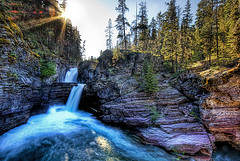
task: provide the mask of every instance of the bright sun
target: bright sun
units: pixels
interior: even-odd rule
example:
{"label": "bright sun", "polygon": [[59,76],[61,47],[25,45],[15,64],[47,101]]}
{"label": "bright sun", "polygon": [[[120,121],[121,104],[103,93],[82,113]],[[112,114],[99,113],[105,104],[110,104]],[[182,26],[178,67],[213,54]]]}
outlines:
{"label": "bright sun", "polygon": [[86,12],[83,6],[79,4],[81,3],[77,1],[70,1],[67,3],[67,7],[65,12],[63,12],[61,17],[63,17],[67,18],[71,20],[73,24],[76,24],[80,22],[81,19],[84,22],[86,16]]}
{"label": "bright sun", "polygon": [[68,18],[69,18],[69,14],[67,12],[63,12],[61,16],[61,17]]}

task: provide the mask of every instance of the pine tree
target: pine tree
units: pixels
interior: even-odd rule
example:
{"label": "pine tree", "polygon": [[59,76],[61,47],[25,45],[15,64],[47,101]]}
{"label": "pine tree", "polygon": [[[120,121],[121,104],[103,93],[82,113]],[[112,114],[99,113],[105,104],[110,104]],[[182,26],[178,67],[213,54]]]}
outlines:
{"label": "pine tree", "polygon": [[135,19],[132,23],[131,32],[132,32],[133,40],[135,48],[137,48],[138,44],[138,19],[137,10],[138,12],[137,7],[137,2],[136,5],[136,12]]}
{"label": "pine tree", "polygon": [[229,36],[229,42],[232,50],[231,53],[233,55],[240,54],[240,4],[239,0],[232,0],[232,7],[230,15]]}
{"label": "pine tree", "polygon": [[153,65],[151,60],[146,59],[144,63],[143,71],[144,75],[144,87],[143,85],[144,92],[149,93],[153,93],[158,91],[158,82],[156,78],[156,75],[154,74]]}
{"label": "pine tree", "polygon": [[141,51],[147,51],[148,47],[148,41],[149,37],[148,32],[148,20],[147,9],[146,2],[142,2],[138,5],[140,5],[140,8],[138,16],[139,21],[138,25],[137,29],[138,27],[139,33],[139,47]]}
{"label": "pine tree", "polygon": [[149,38],[150,36],[149,43],[149,49],[151,53],[155,55],[156,50],[156,46],[157,32],[157,22],[153,17],[152,20],[149,26]]}
{"label": "pine tree", "polygon": [[112,50],[112,37],[113,31],[112,30],[113,26],[112,28],[112,22],[111,17],[108,22],[108,26],[107,26],[105,31],[106,33],[107,40],[106,41],[106,45],[107,49]]}
{"label": "pine tree", "polygon": [[156,27],[157,23],[155,19],[153,17],[149,27],[150,29],[150,39],[155,41],[157,36],[157,28]]}
{"label": "pine tree", "polygon": [[126,33],[127,27],[131,26],[130,25],[127,20],[126,15],[125,15],[128,10],[129,12],[129,8],[126,5],[126,0],[118,0],[118,7],[115,8],[115,10],[119,12],[119,14],[116,20],[117,23],[116,28],[118,31],[118,37],[120,40],[122,45],[122,49],[127,49],[127,38]]}
{"label": "pine tree", "polygon": [[213,43],[214,37],[213,26],[214,22],[213,15],[213,0],[201,0],[199,4],[198,5],[196,26],[197,26],[201,42],[201,43],[203,46],[204,52],[207,54],[208,58],[208,66],[211,66],[211,59],[213,50],[214,42]]}
{"label": "pine tree", "polygon": [[60,6],[63,10],[65,12],[67,5],[67,0],[63,0],[63,1],[60,5]]}
{"label": "pine tree", "polygon": [[183,12],[183,17],[181,27],[181,34],[180,38],[181,44],[181,61],[180,61],[182,65],[186,66],[185,67],[186,69],[187,63],[187,59],[188,61],[189,56],[188,56],[191,51],[191,31],[190,24],[192,23],[192,19],[191,8],[190,0],[187,0],[187,4],[186,4],[184,9]]}
{"label": "pine tree", "polygon": [[161,53],[163,53],[165,58],[166,59],[170,61],[175,72],[177,71],[178,65],[178,55],[177,51],[178,45],[178,37],[179,21],[177,15],[177,8],[175,4],[175,0],[170,0],[170,3],[167,3],[168,7],[168,9],[166,13],[165,29],[162,51],[161,49]]}
{"label": "pine tree", "polygon": [[166,27],[166,13],[162,14],[160,11],[157,16],[157,27],[158,29],[157,34],[156,45],[155,50],[155,54],[161,57],[162,57],[162,51],[163,43],[166,31],[165,29]]}

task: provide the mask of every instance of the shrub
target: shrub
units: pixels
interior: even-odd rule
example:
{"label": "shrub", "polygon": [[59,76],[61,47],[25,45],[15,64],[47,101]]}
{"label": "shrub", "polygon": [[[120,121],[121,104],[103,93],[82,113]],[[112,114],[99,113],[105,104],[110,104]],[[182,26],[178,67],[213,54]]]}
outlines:
{"label": "shrub", "polygon": [[153,107],[147,106],[147,108],[151,110],[152,118],[151,118],[153,122],[156,122],[157,118],[161,117],[160,116],[160,114],[156,107],[157,106],[151,106]]}
{"label": "shrub", "polygon": [[171,62],[167,61],[164,61],[163,63],[163,67],[164,71],[172,73],[174,73],[174,67],[173,67]]}
{"label": "shrub", "polygon": [[56,64],[52,62],[47,60],[42,59],[40,60],[41,64],[41,76],[42,78],[47,77],[49,77],[55,74],[56,74]]}

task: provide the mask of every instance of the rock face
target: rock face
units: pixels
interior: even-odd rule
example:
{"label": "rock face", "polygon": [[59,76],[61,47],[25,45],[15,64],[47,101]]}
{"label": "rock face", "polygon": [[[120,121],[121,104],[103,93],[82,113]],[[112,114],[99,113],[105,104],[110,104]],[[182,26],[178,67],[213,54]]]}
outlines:
{"label": "rock face", "polygon": [[53,83],[51,86],[51,88],[49,92],[45,92],[49,94],[49,96],[47,100],[47,105],[54,105],[66,103],[70,93],[73,86],[77,86],[77,83],[66,83],[62,82],[64,83]]}
{"label": "rock face", "polygon": [[240,150],[240,75],[239,77],[240,70],[239,66],[225,73],[220,76],[213,78],[209,78],[207,81],[207,90],[209,90],[210,94],[204,101],[201,106],[203,107],[201,111],[202,117],[204,124],[208,127],[209,131],[213,134],[217,141],[225,142],[229,142],[232,146],[238,150]]}
{"label": "rock face", "polygon": [[176,88],[193,101],[200,106],[201,119],[203,123],[214,137],[215,137],[216,141],[223,142],[227,142],[231,145],[238,150],[240,150],[240,89],[240,85],[239,66],[224,73],[209,77],[205,78],[204,79],[193,73],[183,73],[178,79],[178,81],[175,80],[172,84],[174,84]]}
{"label": "rock face", "polygon": [[202,88],[204,80],[196,74],[190,71],[188,71],[183,73],[176,79],[171,80],[171,85],[177,89],[182,93],[189,99],[193,102],[199,105],[199,103],[198,101],[204,96],[202,95],[206,95],[208,92]]}
{"label": "rock face", "polygon": [[139,91],[135,91],[125,95],[113,101],[103,104],[100,109],[102,114],[101,117],[104,122],[120,124],[137,130],[138,131],[137,135],[141,137],[144,143],[160,146],[169,151],[176,151],[181,154],[184,153],[189,155],[200,154],[210,156],[212,152],[214,139],[211,134],[207,133],[202,124],[198,122],[198,120],[193,110],[198,107],[195,107],[191,104],[188,99],[167,83],[160,85],[162,90],[154,95],[148,95]]}
{"label": "rock face", "polygon": [[[87,84],[83,96],[84,100],[89,95],[94,95],[98,98],[100,107],[92,106],[100,119],[107,123],[123,126],[134,130],[144,143],[160,146],[169,151],[175,151],[182,154],[193,155],[198,154],[210,157],[214,147],[213,143],[214,139],[211,134],[207,133],[205,129],[201,123],[199,123],[195,111],[198,111],[198,107],[194,106],[186,97],[168,83],[169,75],[161,72],[157,76],[159,83],[159,92],[152,94],[147,94],[142,91],[140,87],[142,66],[147,55],[138,53],[125,54],[126,59],[121,59],[115,63],[112,59],[113,56],[111,51],[105,51],[102,56],[98,59],[99,63],[95,70],[91,70],[91,73],[88,73],[84,70],[88,70],[85,63],[80,64],[79,69],[79,74],[82,81]],[[87,67],[90,67],[89,61]]]}
{"label": "rock face", "polygon": [[7,130],[26,122],[30,116],[30,111],[34,104],[38,105],[41,95],[40,97],[41,80],[39,76],[40,72],[38,67],[40,62],[35,58],[19,48],[19,52],[21,52],[21,59],[11,61],[8,53],[11,52],[9,48],[3,48],[1,52],[0,65],[0,108],[0,116],[1,120],[0,127],[0,134]]}
{"label": "rock face", "polygon": [[[59,60],[58,61],[57,69],[61,69],[58,73],[48,79],[41,79],[41,75],[40,68],[41,67],[39,55],[31,51],[29,46],[23,38],[23,34],[19,28],[17,32],[13,32],[17,27],[11,23],[3,19],[2,13],[0,13],[0,29],[1,27],[0,37],[8,43],[6,44],[1,41],[0,46],[0,135],[5,132],[15,127],[27,122],[30,116],[36,114],[40,112],[44,112],[48,106],[49,101],[52,102],[54,95],[50,95],[49,92],[54,92],[57,87],[58,86],[52,85],[57,79],[62,79],[62,75],[65,75],[66,65]],[[64,90],[70,93],[69,88],[73,85],[70,85],[67,87],[58,88]],[[64,91],[61,96],[63,96],[62,101],[67,99]],[[8,30],[10,29],[5,25],[9,25],[12,29]],[[9,31],[11,30],[11,37]]]}

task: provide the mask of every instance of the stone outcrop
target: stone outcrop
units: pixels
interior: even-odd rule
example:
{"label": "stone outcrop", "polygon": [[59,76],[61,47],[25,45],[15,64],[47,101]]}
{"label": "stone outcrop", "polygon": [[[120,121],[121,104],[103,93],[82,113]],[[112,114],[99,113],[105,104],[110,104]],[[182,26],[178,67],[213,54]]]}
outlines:
{"label": "stone outcrop", "polygon": [[[83,96],[84,99],[95,95],[99,101],[98,107],[91,104],[91,108],[95,108],[95,113],[104,122],[117,125],[134,130],[144,143],[160,146],[169,151],[173,151],[191,156],[196,154],[209,157],[211,156],[214,145],[214,137],[206,131],[203,125],[198,120],[198,107],[194,106],[191,101],[176,89],[170,86],[168,80],[170,77],[168,74],[159,72],[157,76],[159,83],[159,92],[152,94],[146,94],[141,89],[141,73],[144,60],[147,56],[146,54],[136,53],[125,54],[126,59],[121,59],[115,62],[111,51],[105,51],[102,56],[98,59],[99,63],[94,70],[92,67],[91,62],[81,63],[79,66],[79,75],[82,81],[87,84]],[[87,69],[91,67],[91,71]],[[82,108],[86,109],[89,107],[84,107]]]}
{"label": "stone outcrop", "polygon": [[46,100],[47,104],[51,106],[51,105],[64,104],[66,103],[70,93],[73,86],[77,86],[77,83],[67,83],[61,82],[59,83],[54,83],[52,84],[49,92],[48,91],[44,91],[44,93],[49,94]]}
{"label": "stone outcrop", "polygon": [[40,77],[39,62],[36,58],[29,56],[29,54],[19,48],[18,50],[22,55],[22,57],[12,62],[9,61],[9,56],[10,48],[5,48],[1,50],[0,65],[0,134],[1,134],[15,127],[27,122],[30,116],[40,113],[45,112],[49,105],[56,103],[56,102],[64,104],[68,97],[72,87],[74,84],[61,83],[59,84],[53,83],[53,79],[49,79],[47,83],[43,83]]}
{"label": "stone outcrop", "polygon": [[[40,96],[41,81],[40,77],[39,60],[35,56],[28,53],[24,48],[15,46],[14,42],[11,47],[2,46],[0,54],[0,135],[4,132],[21,124],[26,123],[31,114],[31,108],[33,108],[34,104],[39,104]],[[23,45],[25,44],[19,39],[19,43]]]}
{"label": "stone outcrop", "polygon": [[225,142],[229,142],[232,146],[238,150],[240,150],[240,74],[240,65],[226,72],[219,76],[208,78],[206,84],[206,88],[211,94],[205,99],[201,105],[202,109],[201,108],[201,113],[204,124],[208,127],[209,131],[215,136],[216,141]]}
{"label": "stone outcrop", "polygon": [[214,139],[211,134],[207,133],[202,124],[198,122],[198,119],[194,111],[197,107],[193,106],[188,99],[175,89],[171,87],[168,83],[165,83],[160,86],[161,91],[153,95],[146,94],[137,90],[128,94],[124,95],[113,101],[103,104],[100,109],[101,113],[101,117],[104,122],[117,124],[137,130],[137,135],[139,135],[144,143],[160,146],[169,151],[176,151],[181,154],[195,155],[196,154],[210,156],[214,147],[213,143]]}
{"label": "stone outcrop", "polygon": [[202,78],[196,74],[190,71],[186,71],[186,72],[181,73],[177,79],[173,79],[171,80],[171,84],[174,88],[179,89],[177,90],[186,96],[186,97],[196,104],[199,105],[199,102],[202,97],[208,93],[203,87],[203,82],[204,84],[205,79]]}
{"label": "stone outcrop", "polygon": [[178,79],[173,81],[172,84],[182,93],[190,99],[196,104],[198,104],[200,108],[201,118],[202,122],[208,130],[215,138],[217,142],[227,142],[231,145],[238,150],[240,150],[240,94],[240,85],[239,66],[236,67],[219,74],[215,75],[210,75],[205,78],[201,78],[199,75],[189,72],[181,74]]}

